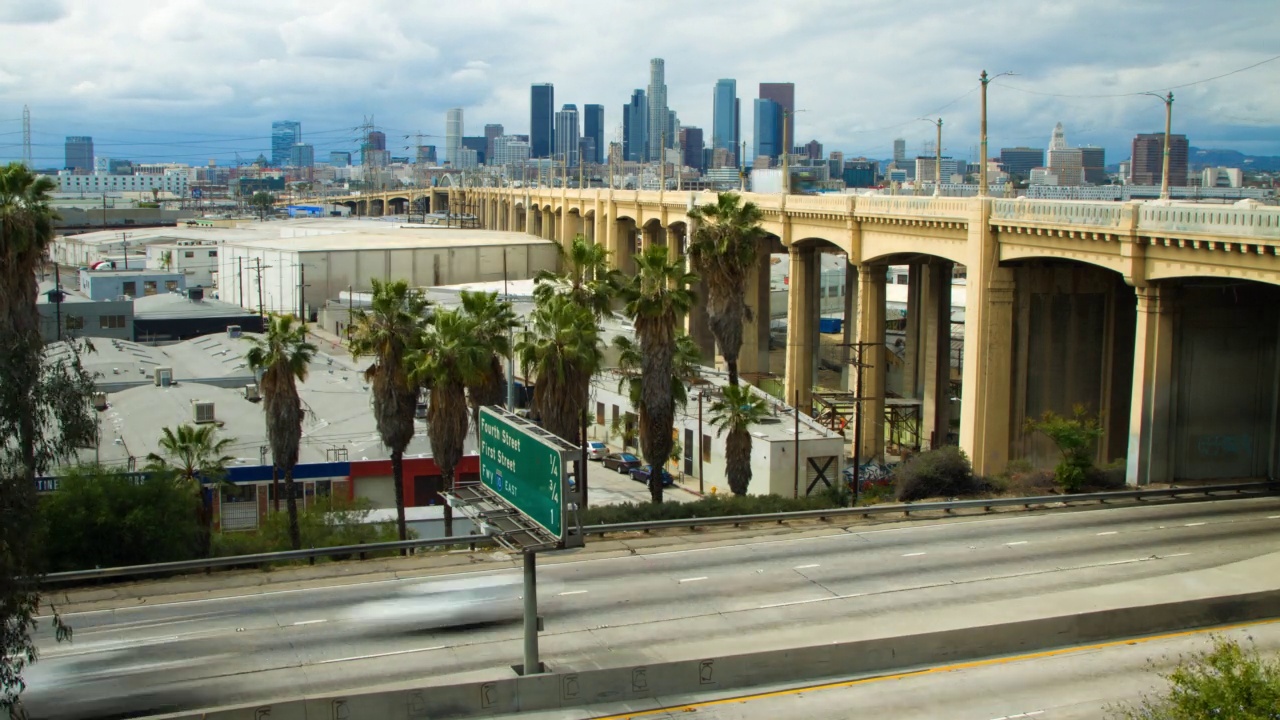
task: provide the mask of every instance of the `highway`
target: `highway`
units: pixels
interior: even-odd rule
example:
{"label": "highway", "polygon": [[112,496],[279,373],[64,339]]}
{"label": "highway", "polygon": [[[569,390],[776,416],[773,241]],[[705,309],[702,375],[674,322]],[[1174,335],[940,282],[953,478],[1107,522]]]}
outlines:
{"label": "highway", "polygon": [[[1173,576],[1280,551],[1280,497],[1127,507],[1093,511],[918,521],[805,539],[782,536],[695,549],[597,558],[586,552],[540,563],[543,660],[553,666],[615,665],[747,651],[761,647],[828,642],[840,622],[897,623],[920,613],[958,613],[982,603],[1140,579]],[[520,661],[520,625],[503,623],[455,629],[408,631],[343,617],[354,605],[387,597],[403,587],[432,579],[327,587],[74,614],[65,618],[75,627],[75,643],[57,645],[48,634],[40,636],[42,661],[28,672],[27,710],[36,718],[85,718],[264,701],[302,693],[325,693],[452,676],[471,678]]]}

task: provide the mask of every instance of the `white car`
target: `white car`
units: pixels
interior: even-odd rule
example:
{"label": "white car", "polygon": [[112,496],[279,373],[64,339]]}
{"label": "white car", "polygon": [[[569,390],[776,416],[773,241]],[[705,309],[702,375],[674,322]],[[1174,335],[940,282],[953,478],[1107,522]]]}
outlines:
{"label": "white car", "polygon": [[593,441],[587,442],[588,459],[597,461],[603,459],[609,452],[608,448],[603,442]]}
{"label": "white car", "polygon": [[452,627],[518,620],[522,615],[522,576],[503,574],[426,580],[403,588],[389,598],[361,603],[349,609],[344,615],[346,620],[376,624],[380,628],[428,629]]}

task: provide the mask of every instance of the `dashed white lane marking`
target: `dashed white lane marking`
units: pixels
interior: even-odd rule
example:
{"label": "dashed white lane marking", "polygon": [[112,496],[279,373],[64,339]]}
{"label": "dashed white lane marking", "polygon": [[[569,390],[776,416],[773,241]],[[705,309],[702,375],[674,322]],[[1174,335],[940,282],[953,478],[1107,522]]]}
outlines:
{"label": "dashed white lane marking", "polygon": [[796,566],[792,569],[799,570],[815,568],[819,567],[820,565],[816,563],[812,564],[808,564],[804,565]]}
{"label": "dashed white lane marking", "polygon": [[1118,531],[1107,531],[1103,532],[1099,532],[1095,534],[1098,536],[1105,536],[1114,535],[1118,533]]}
{"label": "dashed white lane marking", "polygon": [[1280,515],[1273,515],[1271,516],[1267,516],[1267,519],[1280,519]]}
{"label": "dashed white lane marking", "polygon": [[911,557],[922,556],[926,554],[925,552],[915,552],[909,553],[903,555],[902,557]]}
{"label": "dashed white lane marking", "polygon": [[694,582],[699,581],[706,580],[708,576],[702,576],[698,577],[679,579],[678,583]]}
{"label": "dashed white lane marking", "polygon": [[758,609],[769,609],[785,607],[822,602],[837,600],[856,598],[864,595],[866,593],[853,593],[855,594],[833,596],[803,600],[761,605]]}
{"label": "dashed white lane marking", "polygon": [[1035,717],[1044,713],[1044,710],[1039,710],[1025,713],[995,718],[992,720],[1016,720]]}
{"label": "dashed white lane marking", "polygon": [[587,590],[576,590],[574,591],[567,591],[559,593],[559,596],[570,596],[575,595],[584,594],[588,592]]}
{"label": "dashed white lane marking", "polygon": [[1193,523],[1187,523],[1183,526],[1188,527],[1192,527],[1201,526],[1206,524],[1206,522],[1197,522]]}
{"label": "dashed white lane marking", "polygon": [[353,656],[341,658],[318,661],[312,664],[319,665],[387,657],[444,649],[448,646],[434,646],[432,647],[395,651],[358,656]]}
{"label": "dashed white lane marking", "polygon": [[327,622],[327,619],[318,619],[314,620],[301,621],[292,623],[292,626],[296,627],[323,623]]}
{"label": "dashed white lane marking", "polygon": [[1028,541],[1017,541],[1013,542],[1005,543],[1006,546],[1016,546],[1028,544]]}
{"label": "dashed white lane marking", "polygon": [[1159,556],[1164,559],[1170,558],[1187,556],[1192,553],[1187,552],[1183,552],[1185,553],[1181,553]]}

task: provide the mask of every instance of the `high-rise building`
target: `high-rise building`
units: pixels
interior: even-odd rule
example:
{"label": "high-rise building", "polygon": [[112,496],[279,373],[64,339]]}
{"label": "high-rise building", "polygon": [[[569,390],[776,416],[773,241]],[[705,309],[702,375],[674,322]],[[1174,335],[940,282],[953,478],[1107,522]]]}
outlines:
{"label": "high-rise building", "polygon": [[1105,169],[1105,149],[1100,147],[1086,146],[1080,148],[1084,183],[1092,185],[1107,184],[1107,175]]}
{"label": "high-rise building", "polygon": [[550,83],[532,84],[531,91],[530,139],[530,151],[533,158],[551,158],[554,147],[554,85]]}
{"label": "high-rise building", "polygon": [[675,139],[670,126],[670,115],[667,105],[667,89],[665,83],[664,59],[655,58],[650,60],[650,80],[647,93],[648,107],[648,160],[661,160],[663,155],[663,146],[672,147]]}
{"label": "high-rise building", "polygon": [[519,166],[528,162],[530,155],[530,145],[528,141],[519,139],[519,136],[505,135],[495,139],[494,144],[494,159],[487,164],[498,166]]}
{"label": "high-rise building", "polygon": [[[937,164],[940,160],[935,156],[917,156],[915,160],[915,176],[918,183],[933,183],[937,173]],[[956,175],[963,175],[967,166],[963,160],[944,156],[940,158],[941,164],[941,182],[945,184],[952,182],[952,177]]]}
{"label": "high-rise building", "polygon": [[739,104],[736,92],[736,79],[719,79],[713,89],[713,111],[712,148],[724,149],[735,155],[737,154],[740,133],[738,108]]}
{"label": "high-rise building", "polygon": [[755,139],[754,156],[757,160],[763,158],[774,158],[779,157],[782,151],[782,135],[781,131],[782,117],[782,107],[773,100],[765,98],[759,98],[754,101],[754,129]]}
{"label": "high-rise building", "polygon": [[683,160],[683,165],[701,171],[705,171],[703,129],[695,127],[682,127],[679,131],[679,137]]}
{"label": "high-rise building", "polygon": [[624,106],[624,157],[627,161],[642,162],[648,160],[648,123],[649,115],[647,94],[641,89],[635,89],[631,97],[631,102]]}
{"label": "high-rise building", "polygon": [[780,118],[782,113],[789,114],[785,136],[781,138],[781,148],[794,148],[795,124],[795,118],[792,114],[795,109],[795,88],[794,83],[759,83],[759,98],[773,101],[780,107]]}
{"label": "high-rise building", "polygon": [[314,146],[306,143],[297,143],[290,149],[289,165],[296,168],[309,168],[314,167]]}
{"label": "high-rise building", "polygon": [[795,154],[802,154],[812,161],[821,160],[823,157],[823,145],[815,139],[805,145],[795,148]]}
{"label": "high-rise building", "polygon": [[272,141],[271,164],[276,167],[282,167],[289,162],[291,149],[296,144],[302,141],[300,121],[273,121],[271,126],[272,132]]}
{"label": "high-rise building", "polygon": [[903,167],[906,160],[906,144],[905,139],[898,138],[893,141],[893,163],[898,167]]}
{"label": "high-rise building", "polygon": [[351,153],[343,151],[331,151],[329,157],[329,165],[336,167],[346,167],[351,165]]}
{"label": "high-rise building", "polygon": [[583,110],[583,137],[592,141],[592,152],[588,155],[584,155],[581,159],[583,163],[603,164],[604,140],[604,106],[599,104],[585,104]]}
{"label": "high-rise building", "polygon": [[575,104],[565,104],[561,110],[555,114],[555,136],[556,160],[566,164],[570,167],[576,167],[580,161],[578,156],[580,135],[578,111]]}
{"label": "high-rise building", "polygon": [[1012,148],[1002,148],[1000,152],[1000,164],[1003,169],[1013,180],[1025,182],[1029,180],[1033,168],[1045,166],[1045,149],[1025,147],[1020,146]]}
{"label": "high-rise building", "polygon": [[390,154],[386,149],[386,137],[384,132],[373,130],[367,134],[366,139],[361,148],[361,161],[363,165],[373,167],[386,167],[390,161]]}
{"label": "high-rise building", "polygon": [[386,136],[383,132],[374,130],[368,133],[367,139],[367,143],[370,149],[381,151],[386,151]]}
{"label": "high-rise building", "polygon": [[[1164,133],[1138,134],[1134,139],[1132,146],[1132,160],[1130,173],[1134,185],[1161,185],[1163,176],[1163,157]],[[1187,186],[1188,141],[1184,134],[1171,134],[1169,138],[1170,158],[1169,185],[1173,187]]]}
{"label": "high-rise building", "polygon": [[1057,184],[1063,186],[1077,186],[1083,184],[1082,158],[1079,149],[1069,147],[1066,142],[1064,128],[1061,122],[1057,122],[1052,133],[1048,153],[1048,167],[1052,174],[1056,176],[1058,180]]}
{"label": "high-rise building", "polygon": [[494,144],[496,138],[505,134],[502,124],[486,124],[484,130],[486,141],[486,145],[484,151],[484,161],[487,165],[495,155]]}
{"label": "high-rise building", "polygon": [[65,140],[65,169],[87,173],[92,173],[94,169],[94,149],[92,136],[67,136]]}
{"label": "high-rise building", "polygon": [[483,164],[487,162],[486,150],[488,143],[486,136],[463,136],[461,140],[461,147],[473,150],[476,154],[476,163]]}
{"label": "high-rise building", "polygon": [[437,149],[435,145],[419,145],[417,149],[416,160],[417,164],[434,165],[438,162],[437,157]]}
{"label": "high-rise building", "polygon": [[462,146],[462,137],[464,133],[464,125],[463,108],[453,108],[446,111],[445,154],[445,161],[456,167],[459,161],[458,151]]}
{"label": "high-rise building", "polygon": [[875,185],[878,172],[878,163],[864,158],[843,161],[841,177],[847,187],[855,188],[864,187],[871,187]]}

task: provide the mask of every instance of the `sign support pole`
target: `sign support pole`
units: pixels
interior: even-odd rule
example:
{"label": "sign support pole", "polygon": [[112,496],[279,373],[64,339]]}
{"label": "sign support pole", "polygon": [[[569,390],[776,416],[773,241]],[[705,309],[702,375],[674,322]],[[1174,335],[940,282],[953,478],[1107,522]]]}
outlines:
{"label": "sign support pole", "polygon": [[524,662],[521,675],[539,674],[543,671],[539,656],[539,651],[536,576],[536,553],[527,551],[523,553],[524,593],[523,601],[524,643]]}

